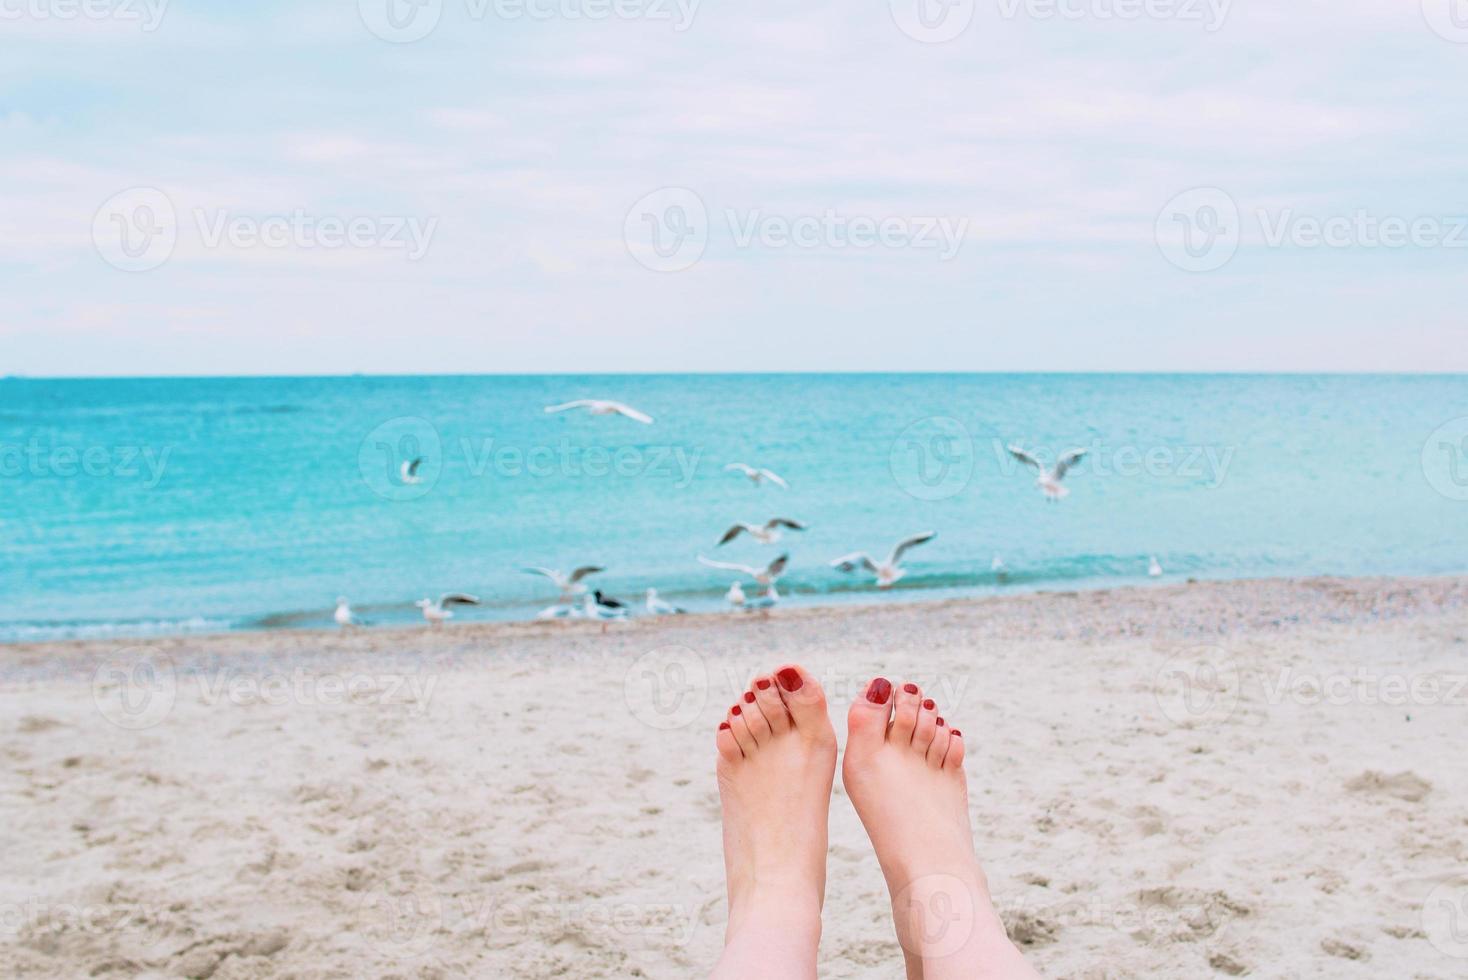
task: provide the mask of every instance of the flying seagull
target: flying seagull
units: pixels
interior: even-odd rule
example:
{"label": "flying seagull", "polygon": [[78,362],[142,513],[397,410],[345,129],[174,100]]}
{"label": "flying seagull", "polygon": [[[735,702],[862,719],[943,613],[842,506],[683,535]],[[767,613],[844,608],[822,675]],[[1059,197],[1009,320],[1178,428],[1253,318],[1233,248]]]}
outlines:
{"label": "flying seagull", "polygon": [[928,542],[936,536],[936,532],[929,531],[909,537],[897,544],[884,562],[877,562],[864,552],[856,552],[831,561],[831,566],[848,573],[862,567],[876,574],[878,588],[889,588],[905,575],[906,571],[900,564],[903,554],[909,549]]}
{"label": "flying seagull", "polygon": [[1053,469],[1047,470],[1033,454],[1013,444],[1007,446],[1008,452],[1019,461],[1035,468],[1038,474],[1037,485],[1044,496],[1051,501],[1057,501],[1068,495],[1069,490],[1061,485],[1061,481],[1069,469],[1087,453],[1086,449],[1081,448],[1069,450],[1061,455]]}
{"label": "flying seagull", "polygon": [[562,602],[567,601],[579,595],[585,594],[587,587],[581,580],[587,576],[604,571],[604,567],[588,565],[575,568],[569,576],[557,570],[541,567],[527,567],[521,570],[526,573],[542,575],[554,582],[560,591]]}
{"label": "flying seagull", "polygon": [[717,544],[721,546],[735,539],[741,533],[746,533],[762,544],[774,544],[781,539],[781,527],[796,531],[804,531],[806,526],[796,521],[786,518],[777,517],[769,520],[763,525],[753,525],[741,522],[734,525],[727,530]]}
{"label": "flying seagull", "polygon": [[645,606],[648,613],[656,616],[674,614],[684,614],[685,610],[670,603],[660,597],[656,588],[649,587],[646,591]]}
{"label": "flying seagull", "polygon": [[788,484],[781,476],[766,468],[757,468],[741,462],[725,465],[725,470],[739,472],[750,480],[755,486],[759,486],[766,481],[788,490]]}
{"label": "flying seagull", "polygon": [[621,415],[644,424],[652,424],[653,418],[623,403],[608,400],[590,399],[578,399],[566,403],[545,407],[545,413],[557,413],[573,409],[586,409],[593,415]]}
{"label": "flying seagull", "polygon": [[413,485],[421,482],[421,478],[418,474],[418,470],[423,461],[423,457],[417,457],[409,461],[407,460],[403,461],[400,466],[400,478],[402,484],[409,485]]}
{"label": "flying seagull", "polygon": [[479,598],[461,593],[443,593],[436,601],[425,598],[415,603],[422,611],[423,618],[432,626],[454,617],[450,606],[457,605],[479,605]]}
{"label": "flying seagull", "polygon": [[788,563],[789,557],[788,553],[779,556],[762,569],[740,564],[710,560],[699,554],[698,561],[709,567],[740,572],[748,576],[760,585],[768,586],[778,579],[784,572]]}

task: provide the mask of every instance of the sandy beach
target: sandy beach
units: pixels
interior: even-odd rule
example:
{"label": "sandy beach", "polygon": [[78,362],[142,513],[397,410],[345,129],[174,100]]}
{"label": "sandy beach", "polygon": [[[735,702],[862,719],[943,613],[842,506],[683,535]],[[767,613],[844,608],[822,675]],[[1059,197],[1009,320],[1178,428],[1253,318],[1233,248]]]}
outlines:
{"label": "sandy beach", "polygon": [[[288,632],[0,648],[0,814],[0,974],[9,977],[686,977],[702,975],[717,957],[725,915],[712,729],[754,671],[799,660],[823,681],[843,740],[846,703],[872,674],[919,682],[968,738],[972,827],[1007,927],[1041,971],[1052,978],[1249,976],[1455,978],[1468,969],[1468,861],[1468,684],[1468,579],[1316,580],[1200,584],[919,604],[643,619],[605,631],[581,622],[328,633]],[[821,976],[888,979],[902,975],[881,876],[839,779],[835,787]]]}

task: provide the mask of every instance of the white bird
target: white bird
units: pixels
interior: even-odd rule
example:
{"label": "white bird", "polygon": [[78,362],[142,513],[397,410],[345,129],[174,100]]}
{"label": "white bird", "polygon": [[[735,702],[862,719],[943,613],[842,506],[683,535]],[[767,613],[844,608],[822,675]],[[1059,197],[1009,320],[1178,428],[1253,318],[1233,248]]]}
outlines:
{"label": "white bird", "polygon": [[540,611],[536,616],[537,620],[575,619],[582,618],[583,614],[575,605],[559,603]]}
{"label": "white bird", "polygon": [[784,489],[788,489],[788,483],[777,474],[766,468],[757,468],[741,462],[727,464],[724,470],[738,472],[749,478],[754,485],[760,486],[765,480]]}
{"label": "white bird", "polygon": [[675,606],[660,597],[656,588],[649,587],[646,591],[645,606],[648,613],[656,616],[660,615],[679,614],[686,613],[684,609]]}
{"label": "white bird", "polygon": [[436,601],[428,598],[421,599],[414,604],[422,610],[423,618],[432,626],[454,617],[453,612],[449,607],[455,605],[479,605],[479,598],[461,593],[444,593]]}
{"label": "white bird", "polygon": [[777,517],[769,520],[763,525],[753,525],[741,522],[730,527],[720,539],[717,545],[721,546],[735,539],[740,533],[747,533],[761,544],[774,544],[781,539],[781,527],[796,531],[804,531],[806,526],[796,521],[786,518]]}
{"label": "white bird", "polygon": [[748,576],[761,586],[768,586],[778,579],[784,572],[788,563],[789,554],[782,554],[762,569],[737,563],[723,562],[711,560],[699,554],[698,561],[709,567],[740,572]]}
{"label": "white bird", "polygon": [[333,617],[337,625],[344,628],[362,625],[356,618],[346,597],[338,597]]}
{"label": "white bird", "polygon": [[746,601],[746,596],[739,582],[736,580],[725,595],[725,599],[735,608],[742,608]]}
{"label": "white bird", "polygon": [[1007,567],[1000,555],[995,554],[991,562],[991,570],[1000,581],[1008,577]]}
{"label": "white bird", "polygon": [[1163,570],[1158,559],[1154,556],[1149,556],[1148,576],[1153,577],[1159,577],[1163,574]]}
{"label": "white bird", "polygon": [[897,543],[885,561],[877,562],[864,552],[855,552],[831,561],[830,566],[849,573],[862,566],[875,574],[879,588],[889,588],[905,575],[906,571],[900,564],[903,554],[909,549],[925,543],[936,537],[936,532],[930,531],[911,536]]}
{"label": "white bird", "polygon": [[749,612],[757,611],[766,614],[779,603],[781,598],[773,582],[766,589],[763,595],[747,600],[742,607]]}
{"label": "white bird", "polygon": [[609,415],[618,414],[644,424],[652,424],[653,418],[623,403],[608,400],[590,399],[578,399],[566,403],[545,407],[545,413],[557,413],[573,409],[584,408],[594,415]]}
{"label": "white bird", "polygon": [[521,570],[526,573],[545,576],[555,583],[561,593],[561,601],[566,602],[587,592],[587,587],[582,581],[586,576],[604,571],[604,567],[587,565],[575,568],[568,576],[557,570],[541,567],[527,567]]}
{"label": "white bird", "polygon": [[627,611],[625,607],[619,606],[608,606],[601,603],[592,595],[585,595],[583,601],[583,613],[586,618],[601,621],[604,633],[607,623],[615,621],[621,622],[627,620]]}
{"label": "white bird", "polygon": [[423,461],[423,457],[417,457],[409,461],[407,460],[403,461],[400,466],[400,479],[403,484],[408,485],[413,485],[421,482],[421,478],[418,474],[418,470]]}
{"label": "white bird", "polygon": [[1047,470],[1034,455],[1015,445],[1009,445],[1006,450],[1018,460],[1035,468],[1038,474],[1037,484],[1041,492],[1049,501],[1057,501],[1068,495],[1069,490],[1061,485],[1061,481],[1069,469],[1086,454],[1087,450],[1082,448],[1072,449],[1062,454],[1053,468]]}

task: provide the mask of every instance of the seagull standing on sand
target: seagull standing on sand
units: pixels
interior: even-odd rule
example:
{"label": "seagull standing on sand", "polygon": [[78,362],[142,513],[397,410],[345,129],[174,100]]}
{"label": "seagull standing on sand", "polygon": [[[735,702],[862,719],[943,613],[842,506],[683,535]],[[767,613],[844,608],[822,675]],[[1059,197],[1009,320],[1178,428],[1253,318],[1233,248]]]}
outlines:
{"label": "seagull standing on sand", "polygon": [[734,525],[726,531],[717,544],[721,546],[737,538],[739,534],[746,533],[762,544],[774,544],[781,539],[781,528],[787,528],[794,531],[804,531],[806,526],[792,519],[777,517],[769,520],[763,525],[753,525],[741,522]]}
{"label": "seagull standing on sand", "polygon": [[449,607],[456,605],[478,605],[480,600],[476,597],[461,593],[444,593],[435,601],[425,597],[414,604],[422,610],[423,617],[431,627],[440,624],[445,620],[453,618],[453,612]]}
{"label": "seagull standing on sand", "polygon": [[569,602],[576,597],[586,593],[587,587],[581,580],[587,576],[604,571],[604,567],[587,565],[576,568],[569,576],[557,570],[541,567],[527,567],[521,570],[526,573],[545,576],[555,583],[561,594],[561,602]]}
{"label": "seagull standing on sand", "polygon": [[606,631],[607,624],[614,621],[622,622],[627,620],[627,609],[619,603],[615,606],[604,604],[592,595],[585,595],[583,602],[583,611],[586,618],[598,620],[602,623],[602,632]]}
{"label": "seagull standing on sand", "polygon": [[1158,559],[1154,556],[1149,556],[1148,576],[1156,578],[1162,576],[1163,570]]}
{"label": "seagull standing on sand", "polygon": [[400,466],[400,480],[403,485],[412,485],[420,483],[422,478],[418,474],[418,470],[424,460],[421,456],[410,460],[403,461]]}
{"label": "seagull standing on sand", "polygon": [[725,599],[736,609],[741,608],[746,604],[746,596],[739,582],[737,580],[731,584],[729,589],[725,595]]}
{"label": "seagull standing on sand", "polygon": [[578,619],[584,617],[582,612],[576,605],[559,603],[540,611],[535,618],[539,620]]}
{"label": "seagull standing on sand", "polygon": [[651,615],[657,616],[675,614],[684,614],[686,610],[675,606],[660,597],[656,588],[649,587],[646,591],[645,603],[646,611]]}
{"label": "seagull standing on sand", "polygon": [[766,589],[763,595],[748,600],[742,605],[746,612],[758,611],[767,617],[770,611],[779,603],[781,596],[777,591],[773,581]]}
{"label": "seagull standing on sand", "polygon": [[789,484],[777,474],[766,468],[757,468],[740,462],[727,464],[724,470],[739,472],[748,478],[757,487],[766,481],[787,490]]}
{"label": "seagull standing on sand", "polygon": [[1087,453],[1086,449],[1081,448],[1069,450],[1061,455],[1053,469],[1046,469],[1040,461],[1031,453],[1013,444],[1007,446],[1008,452],[1019,461],[1033,467],[1038,473],[1037,484],[1043,495],[1050,501],[1057,501],[1068,495],[1069,490],[1061,485],[1061,481],[1069,469]]}
{"label": "seagull standing on sand", "polygon": [[344,628],[362,625],[356,618],[346,597],[338,597],[336,607],[332,617],[338,626]]}
{"label": "seagull standing on sand", "polygon": [[906,571],[900,564],[903,554],[909,549],[925,543],[936,537],[936,532],[923,532],[900,541],[894,548],[886,560],[882,562],[877,562],[864,552],[856,552],[831,561],[830,566],[849,573],[862,566],[875,574],[879,588],[889,588],[905,575]]}
{"label": "seagull standing on sand", "polygon": [[608,400],[588,399],[578,399],[566,403],[545,407],[545,413],[557,413],[573,409],[586,409],[591,415],[620,415],[644,424],[652,424],[653,418],[623,403]]}
{"label": "seagull standing on sand", "polygon": [[789,554],[782,554],[762,569],[736,563],[723,562],[711,560],[699,554],[698,561],[709,567],[740,572],[748,576],[760,585],[767,587],[775,582],[784,572],[788,564]]}

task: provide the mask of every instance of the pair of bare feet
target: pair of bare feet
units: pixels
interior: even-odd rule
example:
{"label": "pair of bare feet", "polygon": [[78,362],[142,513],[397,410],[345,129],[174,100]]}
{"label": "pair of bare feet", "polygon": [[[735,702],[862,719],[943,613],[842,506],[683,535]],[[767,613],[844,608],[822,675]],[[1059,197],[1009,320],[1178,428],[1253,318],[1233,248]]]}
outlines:
{"label": "pair of bare feet", "polygon": [[[917,685],[874,678],[848,710],[848,741],[842,767],[843,783],[872,842],[891,895],[894,920],[909,979],[1037,978],[1008,937],[991,903],[985,876],[974,852],[968,817],[963,735],[947,724]],[[823,690],[812,674],[796,664],[756,677],[719,727],[717,772],[722,804],[729,915],[725,949],[711,976],[744,980],[804,980],[815,976],[825,882],[829,807],[838,749]]]}

